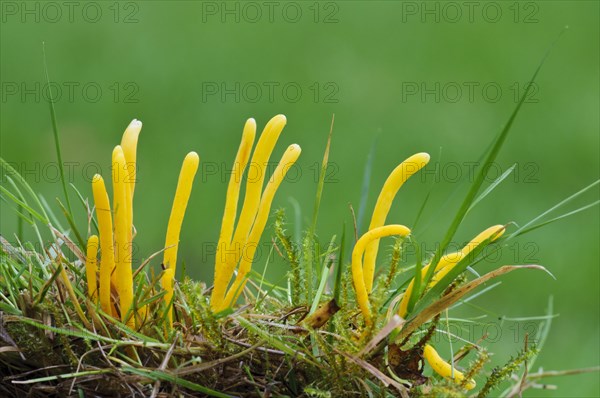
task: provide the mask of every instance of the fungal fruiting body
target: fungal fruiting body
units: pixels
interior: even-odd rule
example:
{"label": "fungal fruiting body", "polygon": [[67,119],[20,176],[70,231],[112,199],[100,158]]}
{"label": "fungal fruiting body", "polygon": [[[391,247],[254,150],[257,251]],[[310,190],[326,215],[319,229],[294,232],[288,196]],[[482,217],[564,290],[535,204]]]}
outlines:
{"label": "fungal fruiting body", "polygon": [[406,236],[410,234],[410,230],[406,227],[402,225],[388,225],[375,228],[364,234],[357,242],[354,247],[352,254],[352,275],[358,304],[363,315],[365,321],[368,326],[372,324],[372,319],[369,303],[369,293],[364,279],[363,260],[363,255],[368,244],[383,237],[395,235]]}
{"label": "fungal fruiting body", "polygon": [[[134,119],[127,127],[122,137],[121,144],[115,147],[112,154],[112,167],[113,202],[112,211],[104,180],[100,175],[95,175],[92,181],[92,187],[99,233],[99,237],[91,236],[88,241],[86,264],[86,275],[88,283],[88,296],[95,301],[98,296],[101,309],[108,315],[117,316],[117,299],[121,321],[131,327],[135,326],[134,312],[143,317],[146,312],[146,307],[137,308],[134,298],[134,290],[132,264],[133,230],[133,200],[137,176],[136,171],[138,137],[142,127],[141,121]],[[167,267],[161,282],[166,292],[167,302],[170,303],[173,295],[173,283],[177,258],[178,242],[184,215],[190,195],[194,177],[198,168],[199,158],[195,152],[190,152],[184,159],[168,224],[164,256],[164,263]],[[98,279],[96,275],[98,245],[101,256]],[[112,288],[116,291],[116,297],[111,296]],[[169,323],[172,320],[169,307]]]}
{"label": "fungal fruiting body", "polygon": [[226,255],[230,255],[230,248],[238,206],[239,196],[243,175],[249,160],[256,133],[256,121],[250,117],[245,124],[240,145],[234,162],[232,175],[228,185],[226,197],[225,208],[222,220],[222,225],[218,243],[215,261],[215,267],[214,286],[211,295],[211,304],[213,307],[224,299],[225,291],[230,279],[233,269],[229,270],[228,264],[226,260]]}
{"label": "fungal fruiting body", "polygon": [[[465,379],[464,374],[456,369],[449,363],[443,360],[434,348],[428,344],[425,344],[423,352],[423,356],[436,373],[445,378],[452,380],[458,384],[462,384]],[[474,380],[470,379],[463,386],[468,390],[475,388],[476,384]]]}
{"label": "fungal fruiting body", "polygon": [[130,226],[130,204],[128,200],[126,181],[126,163],[124,154],[121,146],[116,146],[113,152],[113,199],[115,247],[116,276],[115,282],[120,302],[120,308],[121,320],[127,323],[129,327],[134,327],[134,319],[129,314],[133,301],[133,282],[131,264],[131,231],[127,231]]}
{"label": "fungal fruiting body", "polygon": [[[430,159],[430,155],[423,152],[411,156],[401,163],[394,169],[385,182],[379,195],[374,209],[369,227],[370,230],[384,225],[394,199],[401,186],[414,174],[427,165]],[[363,269],[365,286],[368,293],[372,291],[376,260],[379,247],[379,239],[375,239],[368,244],[364,257],[364,265]]]}
{"label": "fungal fruiting body", "polygon": [[99,294],[100,304],[103,311],[109,315],[113,315],[111,304],[111,274],[115,266],[113,240],[113,230],[110,206],[108,196],[103,178],[96,173],[92,181],[92,187],[99,232],[101,259],[100,263]]}
{"label": "fungal fruiting body", "polygon": [[[450,253],[442,256],[435,268],[433,276],[428,286],[429,289],[436,284],[464,258],[476,248],[485,242],[493,241],[497,239],[504,233],[505,227],[502,225],[495,225],[483,231],[474,238],[458,252]],[[400,302],[398,313],[404,319],[408,312],[408,306],[410,298],[412,294],[414,282],[414,277],[409,284]],[[421,277],[424,278],[431,264],[427,264],[421,271]]]}
{"label": "fungal fruiting body", "polygon": [[98,237],[95,235],[93,235],[88,238],[86,250],[86,262],[85,264],[88,293],[88,297],[92,300],[92,302],[96,303],[98,299],[98,283],[97,278],[98,268],[97,263],[98,241]]}
{"label": "fungal fruiting body", "polygon": [[272,177],[268,182],[260,201],[256,218],[250,233],[245,243],[244,255],[241,257],[237,275],[224,300],[225,305],[230,306],[236,301],[242,290],[246,282],[246,277],[250,271],[254,256],[266,224],[274,196],[279,186],[292,166],[301,154],[301,150],[300,146],[296,144],[291,144],[282,157]]}
{"label": "fungal fruiting body", "polygon": [[132,199],[134,193],[137,175],[137,145],[142,126],[142,122],[136,119],[134,119],[127,127],[122,137],[121,144],[126,161],[126,175],[127,177],[126,182],[130,193],[129,197]]}
{"label": "fungal fruiting body", "polygon": [[[284,115],[277,115],[267,123],[254,149],[246,177],[246,189],[241,212],[234,231],[235,218],[241,180],[254,140],[256,125],[253,119],[249,119],[245,126],[232,177],[237,179],[229,182],[226,203],[215,263],[215,277],[210,302],[213,311],[219,311],[233,304],[243,289],[254,258],[256,247],[264,230],[274,195],[286,174],[299,157],[301,150],[297,144],[289,146],[263,191],[263,186],[266,173],[266,167],[275,145],[287,121]],[[230,288],[228,288],[237,266],[238,273]]]}
{"label": "fungal fruiting body", "polygon": [[174,269],[170,268],[167,268],[163,271],[163,275],[161,279],[161,285],[165,293],[164,297],[164,301],[166,304],[166,308],[167,318],[169,322],[169,327],[173,326],[172,325],[172,305],[174,282]]}
{"label": "fungal fruiting body", "polygon": [[[189,152],[184,159],[179,176],[174,199],[167,228],[163,261],[163,266],[173,271],[163,274],[161,283],[164,289],[172,295],[172,289],[176,268],[179,238],[184,216],[191,193],[194,178],[199,165],[199,155],[195,152]],[[169,324],[172,325],[172,307],[169,306],[168,314]],[[165,298],[167,305],[171,302]]]}
{"label": "fungal fruiting body", "polygon": [[369,294],[372,292],[376,261],[379,246],[379,242],[382,237],[394,235],[405,236],[410,235],[410,229],[401,225],[392,225],[384,226],[395,197],[403,184],[414,174],[427,165],[430,159],[429,154],[422,152],[411,156],[397,166],[390,174],[384,184],[378,197],[372,216],[368,231],[356,243],[352,253],[352,275],[358,303],[365,321],[368,326],[372,324],[371,313],[369,305]]}

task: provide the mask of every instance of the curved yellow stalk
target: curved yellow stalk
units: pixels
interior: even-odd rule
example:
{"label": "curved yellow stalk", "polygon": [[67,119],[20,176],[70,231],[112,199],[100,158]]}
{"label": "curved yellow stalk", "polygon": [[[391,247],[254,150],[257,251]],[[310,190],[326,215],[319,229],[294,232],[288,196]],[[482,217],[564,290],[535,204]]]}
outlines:
{"label": "curved yellow stalk", "polygon": [[195,152],[190,152],[185,156],[179,176],[175,195],[168,223],[163,261],[165,268],[172,268],[175,273],[176,267],[179,237],[184,216],[191,193],[194,178],[198,168],[199,162],[199,155]]}
{"label": "curved yellow stalk", "polygon": [[246,277],[250,270],[259,241],[266,225],[274,196],[278,188],[289,170],[297,160],[301,153],[300,145],[292,144],[286,150],[273,174],[269,180],[261,198],[257,216],[251,231],[243,247],[243,255],[240,261],[238,273],[221,306],[217,307],[220,311],[224,305],[233,305],[241,293],[246,282]]}
{"label": "curved yellow stalk", "polygon": [[93,235],[88,238],[87,244],[86,257],[86,261],[85,266],[88,291],[88,296],[92,301],[96,303],[98,299],[98,291],[97,274],[98,270],[97,263],[98,241],[98,237],[95,235]]}
{"label": "curved yellow stalk", "polygon": [[250,117],[247,121],[244,127],[241,142],[233,166],[233,171],[228,186],[220,236],[216,253],[214,275],[214,286],[211,295],[210,303],[213,309],[221,303],[223,299],[227,285],[231,279],[233,270],[230,271],[225,268],[227,263],[226,259],[227,251],[231,242],[237,210],[240,189],[242,177],[248,163],[256,132],[256,121]]}
{"label": "curved yellow stalk", "polygon": [[[499,238],[504,232],[504,226],[500,225],[495,225],[483,231],[474,238],[458,252],[450,253],[443,256],[435,267],[434,274],[428,286],[430,288],[436,284],[457,264],[473,250],[482,243],[493,236],[493,241]],[[408,311],[408,304],[413,288],[414,278],[409,284],[403,296],[399,306],[398,315],[404,318]],[[421,269],[421,277],[424,278],[431,264],[429,264]]]}
{"label": "curved yellow stalk", "polygon": [[[426,165],[427,165],[430,159],[430,154],[422,152],[411,156],[401,163],[394,169],[385,182],[377,200],[370,223],[369,230],[379,227],[384,225],[394,199],[401,186],[414,174]],[[364,258],[364,264],[363,268],[365,285],[368,293],[370,293],[372,289],[377,255],[379,246],[379,239],[376,239],[367,246]]]}
{"label": "curved yellow stalk", "polygon": [[438,283],[444,276],[449,273],[460,260],[465,257],[473,250],[482,243],[488,239],[492,237],[492,241],[496,240],[502,236],[506,228],[502,225],[497,225],[487,229],[481,233],[471,241],[461,250],[460,255],[460,259],[438,270],[436,266],[436,272],[433,276],[429,285],[431,287]]}
{"label": "curved yellow stalk", "polygon": [[[165,283],[172,283],[176,271],[178,247],[180,233],[183,220],[191,192],[194,178],[199,165],[199,155],[195,152],[190,152],[185,156],[179,176],[174,199],[168,223],[163,261],[164,266],[166,270],[172,270],[172,276],[170,271],[166,275]],[[172,324],[172,307],[168,307],[168,313],[170,324]],[[165,296],[165,301],[168,306],[170,305],[170,297]],[[171,282],[167,281],[170,277]],[[171,298],[172,296],[172,286],[171,289]]]}
{"label": "curved yellow stalk", "polygon": [[173,296],[174,284],[174,269],[172,268],[165,269],[161,278],[161,284],[166,293],[165,292],[164,301],[167,307],[168,306],[167,312],[167,316],[169,324],[169,327],[172,327],[173,322],[172,309],[171,305]]}
{"label": "curved yellow stalk", "polygon": [[136,157],[138,138],[142,128],[142,122],[136,119],[133,119],[126,129],[122,137],[121,144],[126,162],[127,177],[126,181],[131,193],[131,198],[133,198],[136,180]]}
{"label": "curved yellow stalk", "polygon": [[126,163],[125,172],[125,179],[127,188],[126,192],[127,212],[127,230],[129,245],[127,251],[128,258],[131,258],[132,254],[133,224],[133,199],[137,175],[137,165],[136,161],[137,157],[137,150],[138,138],[142,128],[142,122],[136,119],[133,119],[126,129],[122,137],[121,144],[125,158]]}
{"label": "curved yellow stalk", "polygon": [[101,254],[99,286],[99,297],[102,310],[108,314],[112,314],[111,303],[111,274],[115,266],[113,240],[113,230],[110,206],[103,178],[96,173],[92,181],[92,187],[99,232],[100,238],[100,246]]}
{"label": "curved yellow stalk", "polygon": [[268,162],[275,145],[287,121],[285,115],[276,115],[267,123],[260,136],[252,157],[247,175],[246,188],[243,205],[231,245],[235,255],[227,261],[227,270],[224,274],[230,273],[231,276],[240,258],[243,244],[246,240],[254,222],[258,209],[260,201]]}
{"label": "curved yellow stalk", "polygon": [[367,326],[371,325],[371,313],[369,303],[369,294],[366,287],[364,279],[362,259],[367,246],[371,242],[389,236],[395,235],[406,236],[410,234],[410,229],[402,225],[388,225],[378,227],[370,230],[361,237],[355,244],[352,254],[352,274],[357,300]]}
{"label": "curved yellow stalk", "polygon": [[131,248],[130,235],[131,237],[130,222],[130,214],[125,173],[126,175],[126,160],[121,146],[116,146],[113,152],[112,158],[114,171],[113,180],[115,239],[116,271],[116,284],[120,305],[121,320],[127,323],[129,327],[134,327],[134,318],[128,315],[133,303],[133,281],[130,256]]}
{"label": "curved yellow stalk", "polygon": [[[428,344],[426,344],[423,352],[423,356],[436,373],[443,377],[454,381],[455,383],[460,384],[466,379],[463,373],[457,370],[452,368],[451,364],[443,360],[434,348]],[[469,379],[465,384],[465,388],[468,390],[475,388],[476,384],[473,379]]]}

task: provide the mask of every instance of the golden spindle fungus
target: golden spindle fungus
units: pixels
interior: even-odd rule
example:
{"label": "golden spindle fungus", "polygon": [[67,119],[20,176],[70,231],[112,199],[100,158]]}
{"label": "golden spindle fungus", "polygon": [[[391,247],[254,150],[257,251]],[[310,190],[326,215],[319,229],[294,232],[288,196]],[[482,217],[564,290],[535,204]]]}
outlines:
{"label": "golden spindle fungus", "polygon": [[142,122],[136,119],[133,119],[126,129],[122,137],[121,144],[126,161],[127,179],[127,184],[131,192],[131,198],[133,198],[135,187],[137,170],[136,169],[137,147],[138,139],[142,126]]}
{"label": "golden spindle fungus", "polygon": [[172,304],[174,285],[174,269],[170,268],[164,269],[163,275],[161,279],[161,286],[165,292],[164,301],[167,307],[167,317],[169,324],[169,328],[171,328],[173,323],[172,308]]}
{"label": "golden spindle fungus", "polygon": [[266,125],[259,139],[251,159],[247,175],[246,186],[246,190],[240,215],[231,245],[234,255],[229,257],[226,261],[227,265],[223,275],[229,275],[229,281],[232,276],[234,269],[241,257],[243,244],[246,240],[254,222],[257,213],[266,172],[266,167],[275,145],[287,121],[285,115],[275,115]]}
{"label": "golden spindle fungus", "polygon": [[215,267],[214,286],[211,294],[211,298],[210,302],[213,309],[222,302],[227,285],[231,278],[232,271],[228,272],[225,268],[227,265],[225,253],[230,246],[233,233],[242,178],[249,160],[256,133],[256,121],[250,117],[245,124],[240,145],[234,162],[232,175],[228,185],[225,207],[215,261]]}
{"label": "golden spindle fungus", "polygon": [[[127,215],[127,232],[129,245],[126,250],[126,254],[128,258],[132,258],[133,238],[133,199],[135,187],[137,179],[137,148],[138,140],[142,127],[142,122],[134,118],[126,129],[122,137],[121,144],[125,158],[126,164],[126,198],[128,214]],[[138,308],[137,315],[137,319],[144,320],[146,313],[146,307]]]}
{"label": "golden spindle fungus", "polygon": [[466,255],[472,251],[485,241],[489,239],[492,241],[495,241],[503,235],[505,231],[505,225],[495,225],[488,228],[479,234],[474,238],[466,245],[461,249],[461,252]]}
{"label": "golden spindle fungus", "polygon": [[[168,223],[163,261],[164,267],[172,270],[171,282],[174,277],[176,269],[178,246],[179,238],[184,216],[191,193],[194,178],[199,165],[199,155],[195,152],[189,152],[186,156],[183,162],[178,181],[174,199]],[[164,283],[170,283],[163,275]],[[171,316],[171,311],[169,308],[169,316]]]}
{"label": "golden spindle fungus", "polygon": [[[473,250],[488,239],[494,241],[504,234],[505,228],[503,225],[495,225],[483,231],[474,238],[458,252],[456,252],[444,255],[436,266],[434,272],[435,272],[428,286],[429,289],[436,284],[465,257]],[[412,293],[414,278],[409,284],[400,302],[398,313],[403,318],[407,315],[409,299]],[[431,264],[422,268],[421,275],[424,278]]]}
{"label": "golden spindle fungus", "polygon": [[[465,377],[463,373],[453,368],[452,365],[445,361],[441,357],[433,347],[428,344],[424,346],[423,356],[436,373],[445,378],[452,380],[458,384],[462,384],[465,379]],[[476,384],[474,380],[470,379],[465,383],[465,388],[468,390],[475,388]]]}
{"label": "golden spindle fungus", "polygon": [[97,276],[98,270],[97,263],[98,241],[98,237],[95,235],[93,235],[88,238],[86,252],[86,262],[85,264],[88,293],[88,297],[95,303],[97,302],[98,298],[98,285]]}
{"label": "golden spindle fungus", "polygon": [[459,260],[440,268],[436,267],[436,272],[432,278],[429,287],[431,287],[436,284],[452,270],[457,263],[465,257],[473,250],[482,243],[488,239],[494,241],[503,235],[505,227],[501,225],[497,225],[492,227],[491,227],[481,233],[462,249],[459,255]]}
{"label": "golden spindle fungus", "polygon": [[199,165],[199,155],[195,152],[190,152],[185,156],[179,176],[174,199],[168,223],[166,237],[163,263],[166,268],[172,268],[175,272],[176,266],[179,238],[184,216],[191,193],[194,178]]}
{"label": "golden spindle fungus", "polygon": [[224,300],[223,305],[232,305],[237,299],[244,287],[247,275],[250,271],[256,249],[267,222],[271,206],[275,193],[289,170],[294,165],[301,153],[300,145],[292,144],[287,148],[271,178],[269,180],[261,198],[257,216],[249,236],[243,247],[243,255],[240,261],[238,273]]}
{"label": "golden spindle fungus", "polygon": [[[434,271],[435,272],[443,269],[447,266],[451,264],[455,264],[459,262],[464,257],[462,252],[455,252],[443,256],[438,263]],[[408,306],[409,300],[413,290],[414,278],[412,278],[400,302],[398,311],[398,315],[404,318],[408,311]],[[426,266],[422,267],[421,272],[421,278],[424,278],[431,264],[427,264]],[[431,283],[429,286],[432,287]]]}
{"label": "golden spindle fungus", "polygon": [[129,217],[130,213],[127,193],[126,178],[126,160],[121,146],[116,146],[113,152],[113,182],[115,233],[116,278],[116,284],[120,305],[121,320],[126,323],[132,328],[134,324],[134,318],[128,315],[133,303],[133,281],[130,256],[131,244],[130,240],[131,232],[127,230],[130,226]]}
{"label": "golden spindle fungus", "polygon": [[402,236],[406,236],[410,234],[410,229],[402,225],[388,225],[375,228],[364,234],[355,244],[352,254],[352,275],[358,304],[368,327],[372,324],[369,302],[369,294],[365,283],[363,269],[363,255],[368,244],[373,241],[389,236],[397,235]]}
{"label": "golden spindle fungus", "polygon": [[[401,186],[414,174],[427,165],[430,159],[430,155],[423,152],[411,156],[401,163],[394,169],[385,182],[377,200],[373,213],[369,228],[371,230],[384,225],[394,199]],[[379,245],[379,239],[376,239],[367,246],[364,259],[364,279],[367,291],[370,293],[373,285],[375,266]]]}
{"label": "golden spindle fungus", "polygon": [[111,213],[109,201],[103,178],[96,173],[92,181],[92,187],[96,213],[100,238],[100,246],[101,256],[99,286],[99,297],[102,310],[108,314],[112,314],[111,301],[111,274],[115,266],[113,240],[113,230]]}

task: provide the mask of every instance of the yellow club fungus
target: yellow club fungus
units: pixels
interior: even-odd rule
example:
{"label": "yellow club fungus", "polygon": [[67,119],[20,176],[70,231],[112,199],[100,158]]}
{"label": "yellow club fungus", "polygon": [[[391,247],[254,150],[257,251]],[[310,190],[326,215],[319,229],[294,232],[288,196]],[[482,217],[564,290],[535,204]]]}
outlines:
{"label": "yellow club fungus", "polygon": [[113,240],[113,230],[110,206],[108,196],[103,178],[96,173],[92,181],[92,187],[99,232],[101,257],[99,277],[99,298],[102,310],[108,314],[112,314],[111,303],[111,288],[110,284],[111,274],[115,266]]}
{"label": "yellow club fungus", "polygon": [[[485,241],[489,239],[493,241],[499,238],[504,232],[505,227],[501,225],[495,225],[483,231],[474,238],[458,252],[450,253],[442,256],[435,268],[434,274],[428,287],[432,287],[457,264],[472,251]],[[398,313],[403,318],[407,315],[409,300],[413,290],[414,278],[409,284],[400,302]],[[431,264],[429,264],[421,269],[421,277],[424,278]]]}
{"label": "yellow club fungus", "polygon": [[164,301],[167,307],[167,318],[169,323],[169,327],[171,327],[173,323],[172,310],[171,304],[173,298],[174,280],[174,269],[168,268],[164,270],[161,280],[161,285],[165,293],[164,297]]}
{"label": "yellow club fungus", "polygon": [[241,212],[236,230],[234,234],[233,243],[235,249],[241,249],[240,244],[247,238],[254,220],[259,205],[268,162],[275,145],[287,121],[285,115],[277,115],[268,122],[260,136],[259,140],[254,151],[247,176],[246,188],[246,192]]}
{"label": "yellow club fungus", "polygon": [[363,265],[363,255],[368,244],[381,238],[394,235],[405,236],[410,235],[410,229],[402,225],[389,225],[377,227],[364,234],[355,244],[352,254],[352,262],[351,266],[353,279],[357,300],[365,321],[368,327],[372,323],[369,302],[369,294],[364,280]]}
{"label": "yellow club fungus", "polygon": [[167,228],[163,265],[167,268],[172,268],[175,272],[176,266],[179,238],[184,216],[191,193],[194,178],[199,165],[199,155],[195,152],[190,152],[185,157],[181,168]]}
{"label": "yellow club fungus", "polygon": [[[401,163],[394,169],[385,182],[377,200],[372,216],[369,228],[371,230],[384,225],[394,199],[401,186],[414,174],[427,165],[430,159],[430,155],[426,153],[418,153],[411,156]],[[379,239],[375,239],[367,246],[364,258],[364,265],[363,269],[365,285],[368,293],[372,291],[376,260],[379,247]]]}
{"label": "yellow club fungus", "polygon": [[231,272],[227,273],[226,253],[230,245],[233,233],[242,179],[245,170],[249,160],[256,133],[256,121],[250,117],[245,124],[240,145],[234,162],[232,175],[228,185],[224,214],[222,220],[222,225],[216,253],[215,265],[214,287],[211,293],[211,303],[221,302],[224,297],[226,287],[231,278]]}
{"label": "yellow club fungus", "polygon": [[[195,152],[189,152],[184,159],[179,176],[174,199],[167,228],[163,261],[165,269],[172,269],[171,282],[165,280],[163,283],[172,283],[176,269],[177,257],[179,238],[184,216],[191,193],[194,178],[199,165],[199,155]],[[172,315],[169,309],[169,319],[171,320]]]}
{"label": "yellow club fungus", "polygon": [[[463,373],[453,368],[451,364],[443,360],[434,348],[427,343],[424,347],[423,356],[435,372],[445,378],[452,380],[458,384],[462,384],[465,379],[465,377]],[[476,384],[474,380],[470,379],[465,383],[465,388],[468,390],[475,388]]]}
{"label": "yellow club fungus", "polygon": [[[240,186],[245,164],[250,155],[247,151],[251,150],[255,135],[256,125],[254,119],[249,119],[245,126],[232,177],[238,181],[230,181],[227,193],[226,206],[223,218],[223,222],[215,262],[215,281],[210,301],[212,311],[217,311],[234,302],[243,285],[238,272],[235,289],[238,293],[231,290],[227,293],[227,287],[230,282],[243,254],[251,260],[245,262],[243,268],[239,268],[242,273],[246,269],[250,269],[253,257],[244,252],[248,247],[248,243],[259,239],[263,228],[254,228],[267,202],[270,208],[270,201],[262,200],[269,190],[274,187],[273,196],[281,180],[274,185],[270,182],[262,193],[268,162],[275,145],[287,121],[284,115],[277,115],[268,122],[263,130],[247,167],[245,196],[237,224],[232,232],[234,225]],[[291,146],[286,153],[288,156],[301,153],[298,146]],[[274,175],[277,179],[286,173],[285,165],[282,173],[279,167]],[[254,231],[253,238],[248,237]],[[290,161],[281,159],[285,163]]]}
{"label": "yellow club fungus", "polygon": [[256,219],[248,238],[244,245],[243,255],[240,261],[238,273],[226,296],[223,304],[227,306],[233,304],[243,289],[246,281],[246,277],[250,270],[259,241],[266,224],[274,196],[279,186],[292,166],[294,165],[300,155],[301,151],[300,145],[292,144],[287,148],[271,178],[269,180],[261,198]]}
{"label": "yellow club fungus", "polygon": [[131,193],[131,199],[133,196],[137,175],[136,165],[137,157],[137,147],[138,139],[142,126],[142,122],[136,119],[133,119],[126,129],[122,137],[121,144],[126,161],[126,181]]}
{"label": "yellow club fungus", "polygon": [[121,320],[131,326],[133,326],[134,318],[128,315],[133,303],[133,281],[131,265],[131,243],[130,238],[131,234],[130,225],[130,213],[126,181],[126,160],[121,146],[116,146],[113,152],[113,183],[114,221],[116,274],[115,283],[119,297]]}
{"label": "yellow club fungus", "polygon": [[[248,169],[246,177],[246,190],[242,207],[236,228],[229,246],[231,249],[232,253],[226,257],[223,269],[223,274],[228,283],[232,276],[235,268],[241,257],[244,243],[246,240],[254,222],[259,205],[268,163],[272,152],[277,141],[286,123],[286,119],[284,115],[277,115],[268,122],[262,132],[253,153]],[[215,296],[215,300],[219,301],[219,298]]]}
{"label": "yellow club fungus", "polygon": [[[130,123],[126,129],[122,137],[121,144],[126,163],[124,176],[126,184],[126,199],[128,212],[127,217],[127,227],[128,241],[131,243],[133,239],[133,198],[137,176],[137,147],[138,139],[142,126],[142,122],[134,118]],[[132,246],[130,243],[128,250],[128,254],[131,258],[131,252]]]}
{"label": "yellow club fungus", "polygon": [[98,242],[98,238],[95,234],[89,237],[87,242],[86,259],[85,267],[86,271],[86,276],[88,292],[88,296],[93,302],[97,302],[98,298],[98,286],[97,275],[98,271],[97,262]]}

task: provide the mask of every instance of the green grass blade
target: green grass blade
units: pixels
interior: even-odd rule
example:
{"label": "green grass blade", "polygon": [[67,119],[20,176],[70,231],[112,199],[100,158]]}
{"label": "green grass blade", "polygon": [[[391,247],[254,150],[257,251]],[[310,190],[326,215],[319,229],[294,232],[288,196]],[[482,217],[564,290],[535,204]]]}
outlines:
{"label": "green grass blade", "polygon": [[312,223],[310,232],[312,236],[315,233],[319,210],[327,171],[331,142],[332,135],[335,118],[333,114],[331,122],[330,130],[323,158],[318,182],[313,212]]}
{"label": "green grass blade", "polygon": [[377,147],[378,135],[376,135],[371,146],[364,169],[358,213],[356,222],[359,233],[362,229],[362,225],[366,211],[367,201],[368,203],[368,197],[375,155]]}
{"label": "green grass blade", "polygon": [[467,213],[471,211],[475,206],[487,196],[503,181],[513,172],[517,164],[515,163],[500,176],[489,185],[473,202],[467,211]]}
{"label": "green grass blade", "polygon": [[[600,180],[598,180],[578,191],[542,213],[518,229],[510,235],[507,239],[511,239],[525,233],[524,231],[529,231],[533,228],[528,229],[530,226],[550,213],[568,203],[589,190],[599,184]],[[596,202],[575,211],[576,212],[589,207],[593,206]],[[557,219],[563,218],[559,216]]]}
{"label": "green grass blade", "polygon": [[345,238],[346,236],[346,226],[344,222],[341,238],[340,246],[338,252],[338,260],[337,265],[335,271],[333,296],[335,301],[339,305],[340,301],[340,297],[342,280],[342,270],[344,263]]}
{"label": "green grass blade", "polygon": [[[472,204],[476,196],[484,181],[488,168],[495,160],[506,139],[517,116],[528,95],[535,80],[548,54],[546,54],[536,69],[520,100],[509,118],[506,124],[495,139],[483,163],[479,168],[475,178],[467,194],[453,220],[441,243],[438,247],[431,262],[432,265],[428,270],[425,276],[423,286],[427,286],[433,275],[436,266],[455,234]],[[419,296],[422,291],[419,290]]]}
{"label": "green grass blade", "polygon": [[[64,168],[61,151],[59,134],[57,126],[56,115],[54,103],[55,102],[52,94],[52,90],[48,90],[49,102],[51,119],[56,153],[59,166],[59,169],[62,186],[69,214],[72,214],[72,211],[69,197],[67,189],[67,183],[65,177]],[[43,54],[45,78],[49,88],[50,86],[50,81],[47,63],[47,60],[45,48],[45,43],[43,43]]]}

